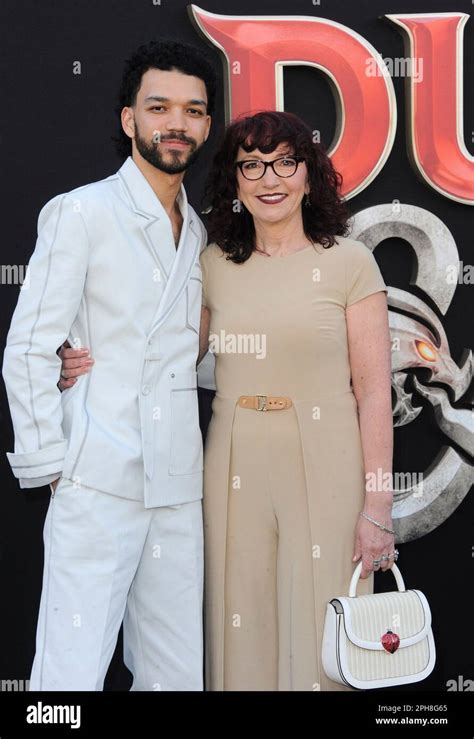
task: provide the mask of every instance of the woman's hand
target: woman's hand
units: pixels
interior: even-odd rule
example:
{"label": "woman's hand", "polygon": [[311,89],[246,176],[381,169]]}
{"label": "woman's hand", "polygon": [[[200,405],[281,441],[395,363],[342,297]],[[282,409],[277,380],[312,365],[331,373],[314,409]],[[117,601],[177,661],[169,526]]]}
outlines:
{"label": "woman's hand", "polygon": [[60,380],[59,379],[58,386],[61,391],[72,387],[77,381],[78,376],[88,373],[94,362],[94,360],[90,357],[88,348],[84,348],[77,349],[73,348],[66,342],[61,348],[58,354],[62,360]]}
{"label": "woman's hand", "polygon": [[[362,564],[361,579],[366,579],[374,569],[385,571],[392,568],[394,561],[393,556],[388,560],[380,561],[380,567],[376,566],[374,568],[373,560],[380,559],[383,555],[393,555],[395,543],[394,535],[384,531],[374,524],[361,516],[360,515],[356,528],[355,538],[354,555],[353,561],[358,562],[362,557]],[[377,512],[364,510],[365,513],[387,527],[393,529],[391,515],[389,512],[384,514]]]}

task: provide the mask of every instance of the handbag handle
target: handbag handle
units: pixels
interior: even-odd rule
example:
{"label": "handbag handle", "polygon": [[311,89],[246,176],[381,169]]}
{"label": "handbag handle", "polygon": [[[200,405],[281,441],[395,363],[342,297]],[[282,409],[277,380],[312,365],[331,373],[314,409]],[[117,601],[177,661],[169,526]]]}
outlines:
{"label": "handbag handle", "polygon": [[[351,580],[349,591],[349,597],[356,597],[356,593],[358,581],[362,570],[362,562],[359,562],[356,567]],[[399,592],[405,592],[406,590],[403,578],[399,569],[394,562],[391,569],[396,580]]]}

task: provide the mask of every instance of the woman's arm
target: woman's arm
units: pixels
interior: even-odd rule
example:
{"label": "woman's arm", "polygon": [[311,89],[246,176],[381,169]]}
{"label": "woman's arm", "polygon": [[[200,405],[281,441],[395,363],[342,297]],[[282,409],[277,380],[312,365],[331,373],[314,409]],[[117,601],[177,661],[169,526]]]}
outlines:
{"label": "woman's arm", "polygon": [[[346,308],[346,315],[352,384],[357,403],[366,478],[364,512],[387,527],[392,528],[391,512],[393,501],[392,471],[393,459],[393,423],[391,393],[391,347],[386,294],[380,290]],[[379,529],[372,523],[360,517],[355,554],[363,557],[363,571],[362,576],[366,576],[364,565],[381,554],[388,554],[393,551],[393,536]],[[381,569],[386,569],[388,565],[382,565]]]}

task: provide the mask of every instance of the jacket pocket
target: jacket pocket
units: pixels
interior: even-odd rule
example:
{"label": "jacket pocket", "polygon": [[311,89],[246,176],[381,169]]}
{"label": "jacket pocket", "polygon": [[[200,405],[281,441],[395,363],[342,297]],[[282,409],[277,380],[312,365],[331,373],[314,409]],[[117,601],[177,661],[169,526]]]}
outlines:
{"label": "jacket pocket", "polygon": [[199,423],[199,418],[197,392],[197,372],[176,373],[171,391],[170,409],[171,417],[171,440],[169,475],[176,475],[193,474],[202,472],[203,466],[203,457],[202,438]]}

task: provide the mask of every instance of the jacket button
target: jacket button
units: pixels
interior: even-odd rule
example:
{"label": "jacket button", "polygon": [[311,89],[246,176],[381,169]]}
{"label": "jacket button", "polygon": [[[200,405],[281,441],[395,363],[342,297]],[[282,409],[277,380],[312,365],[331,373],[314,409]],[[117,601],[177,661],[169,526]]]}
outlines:
{"label": "jacket button", "polygon": [[142,388],[142,393],[143,395],[147,395],[149,394],[151,390],[151,386],[149,385],[143,385]]}

